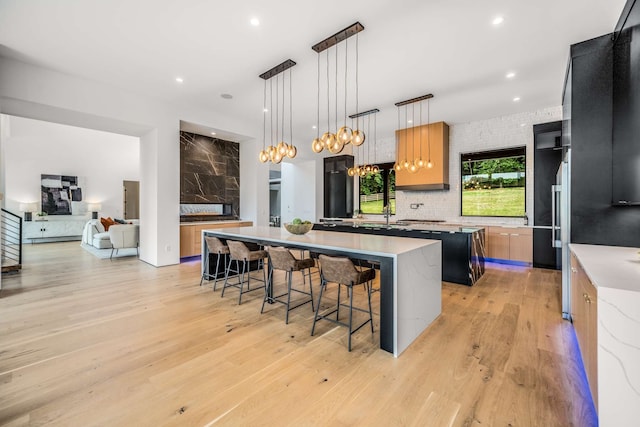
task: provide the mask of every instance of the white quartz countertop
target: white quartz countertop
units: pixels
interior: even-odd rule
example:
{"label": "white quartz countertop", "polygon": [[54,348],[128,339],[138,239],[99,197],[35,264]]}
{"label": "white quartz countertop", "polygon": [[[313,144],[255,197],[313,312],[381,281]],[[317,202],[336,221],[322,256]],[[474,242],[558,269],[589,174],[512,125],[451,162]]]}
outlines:
{"label": "white quartz countertop", "polygon": [[180,224],[181,226],[186,225],[192,225],[213,224],[228,224],[233,223],[246,222],[246,220],[237,219],[235,220],[223,220],[215,221],[217,220],[211,221],[199,221],[181,222]]}
{"label": "white quartz countertop", "polygon": [[313,230],[303,235],[294,235],[282,228],[262,226],[254,226],[204,230],[202,231],[240,239],[244,237],[268,240],[280,244],[302,244],[309,247],[314,247],[332,250],[350,251],[366,254],[382,256],[392,256],[415,250],[419,248],[435,244],[442,244],[437,240],[408,238],[363,234]]}
{"label": "white quartz countertop", "polygon": [[570,248],[574,252],[592,283],[598,288],[608,288],[640,292],[640,248],[620,247],[579,244],[570,244]]}

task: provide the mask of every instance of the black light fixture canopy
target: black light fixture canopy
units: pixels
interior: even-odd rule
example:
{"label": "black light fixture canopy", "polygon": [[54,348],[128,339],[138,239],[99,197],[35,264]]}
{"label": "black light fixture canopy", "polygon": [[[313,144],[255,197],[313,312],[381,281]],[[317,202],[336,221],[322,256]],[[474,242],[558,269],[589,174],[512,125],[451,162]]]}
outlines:
{"label": "black light fixture canopy", "polygon": [[296,65],[296,62],[288,58],[287,60],[265,72],[259,75],[260,78],[267,80],[276,75]]}
{"label": "black light fixture canopy", "polygon": [[402,106],[429,99],[434,97],[434,95],[432,94],[429,94],[403,101],[395,103],[395,106],[399,107]]}
{"label": "black light fixture canopy", "polygon": [[378,113],[380,110],[377,108],[375,108],[370,110],[358,113],[353,114],[349,116],[349,118],[354,119],[360,117],[366,116],[371,114]]}
{"label": "black light fixture canopy", "polygon": [[319,53],[362,31],[364,27],[360,22],[356,22],[348,27],[347,27],[331,36],[312,46],[312,48],[315,52]]}

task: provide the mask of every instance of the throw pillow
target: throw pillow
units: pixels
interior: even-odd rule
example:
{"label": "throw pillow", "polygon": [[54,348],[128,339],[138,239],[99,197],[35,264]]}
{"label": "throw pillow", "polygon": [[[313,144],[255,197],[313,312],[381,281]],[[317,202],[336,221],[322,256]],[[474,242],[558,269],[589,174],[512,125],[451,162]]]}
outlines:
{"label": "throw pillow", "polygon": [[100,220],[105,230],[105,232],[108,231],[108,230],[110,226],[116,224],[116,222],[112,219],[110,217],[106,218],[107,219],[101,217]]}

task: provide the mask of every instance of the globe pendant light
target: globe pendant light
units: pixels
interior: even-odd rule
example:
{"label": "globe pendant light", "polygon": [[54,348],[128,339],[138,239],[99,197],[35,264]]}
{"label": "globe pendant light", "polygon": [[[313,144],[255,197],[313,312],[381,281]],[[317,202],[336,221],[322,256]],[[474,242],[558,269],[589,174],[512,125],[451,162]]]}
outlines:
{"label": "globe pendant light", "polygon": [[[338,45],[352,36],[357,34],[365,28],[358,22],[316,44],[312,48],[318,55],[318,88],[317,92],[318,98],[318,133],[312,144],[312,149],[316,154],[321,152],[326,148],[331,154],[339,154],[347,144],[352,143],[357,146],[364,142],[364,133],[360,131],[353,131],[347,124],[348,93],[349,89],[347,82],[348,78],[348,63],[349,49],[348,42],[345,42],[344,83],[344,121],[340,127],[338,123]],[[327,50],[326,63],[327,97],[327,127],[320,137],[319,122],[320,88],[320,54],[320,53]],[[331,123],[332,119],[331,108],[331,85],[329,73],[329,55],[328,51],[331,47],[335,47],[335,97],[334,102],[335,134],[332,130]],[[356,109],[358,109],[358,63],[358,43],[356,40]]]}
{"label": "globe pendant light", "polygon": [[[347,81],[348,73],[347,75],[348,65],[348,38],[345,41],[345,57],[344,90],[344,123],[342,127],[337,131],[336,136],[339,141],[344,145],[350,143],[352,138],[352,129],[347,126],[347,99],[348,89]],[[336,72],[337,70],[337,45],[336,47]],[[336,74],[336,83],[337,81],[337,72]],[[336,92],[337,90],[337,83],[336,85]]]}
{"label": "globe pendant light", "polygon": [[[297,153],[297,149],[292,143],[288,144],[285,140],[286,100],[286,89],[285,82],[287,77],[284,71],[289,70],[288,76],[289,82],[289,137],[291,141],[293,140],[292,129],[292,78],[291,69],[296,63],[290,59],[280,64],[259,76],[265,81],[263,101],[263,148],[259,154],[259,161],[263,163],[270,161],[277,164],[281,162],[285,157],[294,158]],[[280,141],[274,145],[274,118],[273,77],[276,77],[275,124],[275,141]],[[266,148],[266,129],[267,113],[269,114],[270,132],[270,145]],[[269,98],[270,108],[267,110],[267,98],[266,83],[268,79],[270,83],[270,89]],[[280,97],[280,74],[282,74],[282,105],[280,106],[279,95]],[[282,108],[282,112],[281,121],[279,120],[280,108]]]}

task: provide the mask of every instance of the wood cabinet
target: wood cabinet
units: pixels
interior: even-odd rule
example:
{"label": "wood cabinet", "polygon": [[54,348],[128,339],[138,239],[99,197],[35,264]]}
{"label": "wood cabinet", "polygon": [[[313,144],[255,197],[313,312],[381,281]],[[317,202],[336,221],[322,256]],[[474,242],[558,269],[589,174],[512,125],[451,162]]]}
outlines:
{"label": "wood cabinet", "polygon": [[201,255],[202,234],[202,230],[207,229],[213,229],[237,227],[245,227],[253,225],[252,221],[237,221],[233,222],[213,223],[210,222],[204,223],[184,223],[180,225],[180,257],[186,257]]}
{"label": "wood cabinet", "polygon": [[449,190],[449,126],[444,122],[438,122],[411,128],[396,130],[396,136],[398,143],[397,161],[407,160],[412,161],[421,155],[425,162],[431,157],[432,168],[422,168],[413,174],[405,169],[396,172],[396,189],[401,190]]}
{"label": "wood cabinet", "polygon": [[591,393],[596,409],[598,408],[597,379],[597,351],[598,347],[597,324],[597,291],[595,287],[591,282],[575,255],[571,252],[571,317],[577,338],[581,354]]}
{"label": "wood cabinet", "polygon": [[487,227],[487,257],[492,259],[516,261],[532,263],[533,259],[533,244],[532,229],[528,227],[494,227]]}

